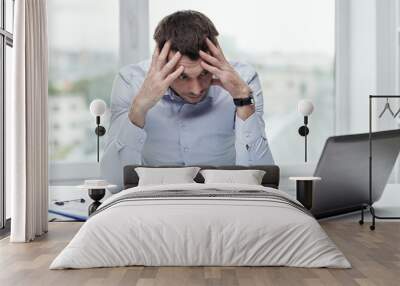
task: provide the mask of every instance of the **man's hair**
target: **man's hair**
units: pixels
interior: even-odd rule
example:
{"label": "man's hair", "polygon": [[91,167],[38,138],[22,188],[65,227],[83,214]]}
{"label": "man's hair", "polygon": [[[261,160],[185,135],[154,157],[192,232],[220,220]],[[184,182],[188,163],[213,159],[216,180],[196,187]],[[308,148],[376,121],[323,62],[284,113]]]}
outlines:
{"label": "man's hair", "polygon": [[209,50],[205,40],[208,37],[216,45],[216,38],[219,34],[211,20],[206,16],[198,11],[188,10],[178,11],[163,18],[156,27],[153,37],[161,51],[162,48],[167,40],[170,40],[171,44],[171,50],[178,51],[183,55],[187,56],[192,60],[197,60],[199,57],[199,50],[207,51]]}

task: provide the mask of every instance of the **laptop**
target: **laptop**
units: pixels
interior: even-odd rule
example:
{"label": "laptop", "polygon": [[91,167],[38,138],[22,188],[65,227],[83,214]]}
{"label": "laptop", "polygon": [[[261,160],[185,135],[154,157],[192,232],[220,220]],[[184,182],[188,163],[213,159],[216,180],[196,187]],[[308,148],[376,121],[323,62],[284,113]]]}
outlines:
{"label": "laptop", "polygon": [[[312,214],[317,218],[322,218],[346,213],[359,210],[369,202],[369,133],[348,135],[334,136],[327,139],[327,140],[313,176],[321,177],[322,181],[316,181],[314,186]],[[372,203],[378,200],[381,196],[391,174],[400,150],[400,129],[394,130],[375,132],[372,133]]]}

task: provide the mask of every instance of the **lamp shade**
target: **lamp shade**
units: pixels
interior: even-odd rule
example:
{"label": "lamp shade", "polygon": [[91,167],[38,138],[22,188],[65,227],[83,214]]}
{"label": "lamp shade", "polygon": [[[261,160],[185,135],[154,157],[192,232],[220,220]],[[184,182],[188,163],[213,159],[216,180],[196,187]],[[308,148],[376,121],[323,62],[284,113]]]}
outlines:
{"label": "lamp shade", "polygon": [[311,101],[309,100],[300,100],[298,104],[298,112],[302,114],[304,116],[308,116],[313,112],[314,108],[314,107]]}
{"label": "lamp shade", "polygon": [[106,109],[106,105],[105,101],[104,101],[100,99],[96,99],[92,101],[90,105],[90,111],[93,116],[101,116],[105,113]]}

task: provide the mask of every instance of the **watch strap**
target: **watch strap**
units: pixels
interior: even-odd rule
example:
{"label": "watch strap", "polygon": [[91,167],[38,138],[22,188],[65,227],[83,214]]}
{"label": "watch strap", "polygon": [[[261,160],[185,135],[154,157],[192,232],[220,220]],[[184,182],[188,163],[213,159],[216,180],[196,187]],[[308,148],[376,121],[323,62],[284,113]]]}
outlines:
{"label": "watch strap", "polygon": [[252,93],[250,93],[250,95],[248,97],[244,98],[235,98],[233,99],[235,106],[240,106],[238,107],[243,106],[250,105],[254,103],[254,99],[252,95]]}

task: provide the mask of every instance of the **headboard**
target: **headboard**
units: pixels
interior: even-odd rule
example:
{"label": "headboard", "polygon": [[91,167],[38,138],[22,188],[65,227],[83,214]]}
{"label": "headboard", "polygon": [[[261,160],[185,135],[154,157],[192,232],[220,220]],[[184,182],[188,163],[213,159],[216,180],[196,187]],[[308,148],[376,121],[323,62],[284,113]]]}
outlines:
{"label": "headboard", "polygon": [[[255,169],[267,171],[262,180],[262,186],[270,187],[278,189],[279,185],[280,171],[279,167],[275,165],[267,165],[245,166],[215,166],[197,165],[202,169],[208,169],[231,170],[238,170]],[[135,170],[136,167],[165,168],[190,167],[188,166],[156,166],[134,165],[128,165],[124,167],[124,173],[123,177],[124,183],[124,189],[135,187],[138,185],[139,178]],[[193,179],[198,183],[204,183],[204,179],[200,173]]]}

